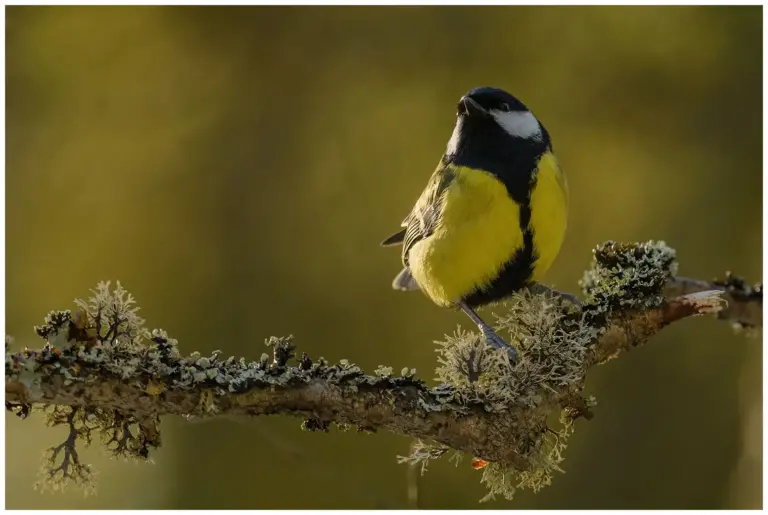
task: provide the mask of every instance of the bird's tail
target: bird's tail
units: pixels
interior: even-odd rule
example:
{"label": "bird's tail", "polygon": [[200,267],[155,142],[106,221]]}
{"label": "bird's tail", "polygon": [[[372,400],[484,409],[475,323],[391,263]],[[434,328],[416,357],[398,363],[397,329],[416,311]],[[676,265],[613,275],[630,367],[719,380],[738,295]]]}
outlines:
{"label": "bird's tail", "polygon": [[408,267],[405,267],[395,278],[392,283],[393,289],[401,291],[411,291],[420,289],[418,285],[412,275]]}

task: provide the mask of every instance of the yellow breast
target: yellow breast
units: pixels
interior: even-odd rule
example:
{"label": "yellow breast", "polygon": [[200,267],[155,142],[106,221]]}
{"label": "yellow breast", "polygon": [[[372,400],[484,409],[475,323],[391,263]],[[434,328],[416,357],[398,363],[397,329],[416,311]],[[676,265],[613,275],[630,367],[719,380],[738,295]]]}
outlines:
{"label": "yellow breast", "polygon": [[540,160],[536,174],[536,181],[531,196],[531,224],[533,231],[535,253],[538,257],[533,269],[532,280],[538,281],[550,267],[558,254],[564,239],[567,225],[568,199],[568,187],[566,179],[559,167],[556,158],[551,152],[546,152]]}
{"label": "yellow breast", "polygon": [[[458,166],[455,170],[455,178],[445,192],[438,226],[431,235],[415,244],[409,253],[409,264],[412,274],[422,289],[436,304],[449,306],[476,290],[489,285],[498,276],[501,269],[525,243],[520,224],[520,206],[510,197],[504,184],[488,172]],[[564,239],[567,223],[568,201],[568,186],[553,154],[547,151],[539,161],[530,200],[531,213],[530,226],[533,232],[534,258],[531,280],[538,281],[550,267],[558,254]]]}
{"label": "yellow breast", "polygon": [[497,276],[500,269],[524,243],[519,221],[519,205],[511,199],[504,184],[487,172],[459,166],[455,171],[455,178],[444,194],[440,220],[437,229],[427,238],[415,244],[409,253],[409,264],[413,275],[423,291],[436,303],[442,305],[451,305],[480,286],[486,285]]}

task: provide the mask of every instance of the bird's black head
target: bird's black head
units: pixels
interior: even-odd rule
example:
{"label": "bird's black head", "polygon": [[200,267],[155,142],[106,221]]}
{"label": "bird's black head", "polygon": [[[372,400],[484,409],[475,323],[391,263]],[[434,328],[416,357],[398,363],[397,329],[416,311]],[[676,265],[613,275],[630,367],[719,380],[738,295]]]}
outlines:
{"label": "bird's black head", "polygon": [[500,176],[510,177],[516,175],[526,176],[535,165],[540,155],[552,147],[548,133],[531,112],[521,101],[506,91],[491,87],[479,87],[469,91],[459,100],[457,108],[457,122],[447,146],[443,161],[486,170]]}
{"label": "bird's black head", "polygon": [[514,96],[501,89],[489,87],[480,87],[471,90],[460,99],[457,108],[457,115],[460,123],[466,130],[475,129],[486,126],[483,132],[503,130],[506,136],[519,140],[527,140],[531,142],[542,141],[544,137],[543,127],[526,106]]}
{"label": "bird's black head", "polygon": [[479,87],[471,90],[459,101],[457,108],[458,116],[487,116],[491,111],[504,112],[518,112],[522,113],[529,112],[527,107],[517,98],[505,91],[497,88],[489,87]]}
{"label": "bird's black head", "polygon": [[494,148],[487,148],[491,152],[508,152],[512,148],[523,146],[543,151],[550,145],[549,137],[545,129],[527,107],[518,99],[504,90],[491,87],[479,87],[471,90],[459,100],[457,108],[457,124],[447,150],[447,154],[454,153],[471,142],[475,148],[485,140],[485,148],[492,143]]}

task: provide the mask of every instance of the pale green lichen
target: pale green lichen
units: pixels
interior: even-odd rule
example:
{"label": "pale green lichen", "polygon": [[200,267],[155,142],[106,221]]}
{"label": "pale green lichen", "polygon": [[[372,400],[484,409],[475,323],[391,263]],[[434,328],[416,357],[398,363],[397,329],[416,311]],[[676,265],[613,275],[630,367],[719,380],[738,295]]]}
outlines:
{"label": "pale green lichen", "polygon": [[[218,350],[206,357],[195,351],[185,358],[180,355],[175,341],[162,329],[146,330],[131,296],[119,285],[111,299],[106,283],[101,283],[88,302],[78,301],[79,312],[54,312],[37,331],[48,342],[41,352],[18,364],[12,359],[6,359],[7,372],[17,377],[38,377],[34,369],[45,362],[68,381],[87,381],[88,377],[77,374],[68,364],[73,359],[129,381],[148,375],[165,386],[146,385],[147,391],[161,393],[164,388],[184,389],[205,386],[196,410],[189,416],[204,417],[218,413],[217,397],[266,385],[277,387],[306,382],[315,377],[325,379],[352,393],[362,386],[384,381],[395,386],[412,384],[423,388],[423,383],[414,378],[416,370],[405,366],[400,377],[393,377],[391,367],[380,366],[374,376],[365,376],[361,368],[345,359],[331,366],[321,357],[314,364],[304,353],[298,367],[287,365],[294,355],[292,338],[269,337],[264,344],[271,350],[254,363],[232,357],[222,359]],[[582,359],[588,332],[578,323],[570,323],[570,330],[561,329],[563,314],[555,301],[521,294],[510,303],[507,314],[499,318],[497,327],[511,336],[510,340],[521,352],[521,361],[511,364],[508,354],[488,347],[477,335],[459,331],[440,345],[438,375],[441,384],[416,400],[416,407],[424,414],[448,409],[465,414],[472,405],[481,404],[487,411],[502,412],[514,406],[532,408],[546,404],[556,388],[570,387],[582,374]],[[90,440],[90,431],[96,430],[106,435],[115,455],[146,459],[151,447],[159,445],[159,431],[152,431],[155,422],[141,421],[119,412],[79,411],[89,417],[88,430],[77,438]],[[518,434],[519,451],[532,465],[515,473],[506,467],[504,477],[515,477],[518,485],[535,487],[546,482],[559,461],[559,446],[549,443],[555,434],[538,415],[521,427],[509,428]],[[427,461],[441,457],[448,448],[441,444],[421,442],[410,457],[400,458],[401,462],[419,462],[425,468]],[[92,478],[85,473],[88,469],[73,467],[56,481],[80,484]],[[345,430],[348,422],[312,418],[304,421],[302,428],[313,431],[327,431],[333,422],[340,422]],[[62,469],[49,462],[46,470]],[[359,427],[363,432],[373,428]],[[558,442],[567,438],[564,432]]]}
{"label": "pale green lichen", "polygon": [[564,460],[564,452],[567,446],[569,437],[573,434],[574,428],[573,421],[567,418],[564,413],[560,420],[561,426],[557,431],[545,426],[544,429],[532,433],[526,443],[532,451],[528,455],[531,467],[527,470],[521,470],[509,465],[498,463],[489,463],[483,470],[481,481],[488,488],[488,494],[482,498],[481,502],[493,500],[499,495],[510,501],[518,489],[530,489],[535,493],[547,486],[551,485],[554,472],[563,472],[559,464]]}
{"label": "pale green lichen", "polygon": [[618,243],[610,241],[597,246],[594,250],[591,269],[586,272],[579,283],[587,297],[584,309],[589,324],[596,327],[601,327],[613,311],[650,309],[661,305],[664,300],[663,292],[668,279],[675,275],[677,270],[676,252],[663,241],[650,241],[642,243]]}
{"label": "pale green lichen", "polygon": [[497,328],[509,334],[511,343],[517,347],[521,356],[519,362],[515,364],[513,373],[508,376],[508,388],[513,391],[518,404],[534,407],[551,393],[560,392],[579,385],[585,376],[587,351],[598,334],[593,328],[585,323],[582,316],[566,312],[558,301],[544,295],[532,296],[526,292],[521,292],[507,303],[505,313],[497,317]]}
{"label": "pale green lichen", "polygon": [[519,360],[511,363],[508,353],[489,347],[479,335],[458,330],[439,345],[437,379],[452,388],[452,400],[464,404],[482,404],[485,410],[502,413],[512,409],[526,408],[527,418],[517,426],[509,428],[509,440],[517,442],[519,455],[525,459],[526,466],[518,468],[508,464],[491,463],[483,469],[483,482],[489,487],[489,496],[502,495],[510,499],[517,488],[529,488],[537,491],[551,482],[553,474],[561,471],[562,454],[573,427],[573,420],[568,415],[576,412],[568,406],[563,406],[560,427],[552,429],[547,423],[547,414],[559,409],[563,391],[579,398],[586,369],[589,346],[598,333],[585,323],[581,315],[564,309],[559,299],[544,295],[532,295],[525,291],[514,295],[504,306],[504,314],[497,317],[496,330],[509,335],[509,342],[518,350]]}
{"label": "pale green lichen", "polygon": [[[79,367],[67,364],[72,360],[103,366],[107,372],[126,379],[137,375],[148,354],[165,373],[171,369],[162,363],[164,357],[179,356],[173,342],[169,344],[166,333],[160,330],[149,332],[143,328],[144,320],[138,316],[134,298],[118,283],[114,290],[109,290],[110,282],[98,284],[88,301],[77,299],[78,312],[52,311],[46,317],[43,325],[35,327],[37,334],[46,340],[46,344],[40,352],[26,350],[22,355],[10,355],[6,338],[6,377],[11,377],[24,384],[30,395],[37,397],[42,376],[37,371],[44,364],[64,377],[64,385],[87,380],[79,374]],[[107,450],[115,457],[131,459],[146,459],[150,448],[159,446],[159,432],[153,430],[156,420],[139,420],[135,417],[112,410],[77,408],[65,406],[43,407],[39,409],[46,414],[48,426],[65,425],[68,429],[67,439],[46,451],[36,488],[42,491],[60,491],[71,485],[82,488],[86,495],[95,493],[94,472],[91,466],[81,462],[76,443],[91,444],[93,432],[99,433]],[[25,417],[32,406],[11,406],[19,415]],[[144,344],[145,339],[155,343],[152,349]]]}
{"label": "pale green lichen", "polygon": [[438,342],[438,360],[440,364],[436,371],[438,380],[453,387],[455,397],[465,403],[481,400],[488,411],[505,411],[512,405],[534,407],[542,402],[548,394],[576,385],[584,376],[588,348],[597,333],[579,319],[564,321],[568,314],[556,300],[542,295],[533,295],[521,291],[504,304],[505,314],[497,316],[496,329],[510,335],[509,342],[519,351],[520,359],[514,363],[510,361],[508,353],[489,347],[478,334],[458,330],[443,342]]}
{"label": "pale green lichen", "polygon": [[[510,499],[518,488],[529,488],[536,491],[550,484],[554,473],[559,472],[565,446],[574,429],[574,417],[585,416],[596,403],[595,397],[581,398],[590,347],[602,333],[612,313],[619,310],[652,308],[663,303],[663,290],[667,281],[676,271],[675,251],[662,242],[650,242],[638,244],[620,244],[608,242],[595,248],[592,267],[580,282],[587,297],[582,310],[565,309],[559,299],[548,295],[532,295],[525,291],[516,294],[505,306],[505,313],[497,318],[497,330],[508,333],[510,343],[518,350],[519,360],[510,364],[506,353],[487,348],[478,335],[458,332],[441,343],[438,378],[455,386],[457,398],[463,402],[481,400],[488,410],[503,411],[517,405],[530,408],[524,426],[512,428],[520,455],[525,458],[526,468],[503,463],[490,463],[484,467],[482,481],[490,491],[484,500],[500,495]],[[560,427],[553,430],[547,423],[546,415],[561,408]],[[563,405],[563,399],[569,399],[577,405]]]}
{"label": "pale green lichen", "polygon": [[[647,309],[663,303],[663,290],[667,281],[676,271],[675,251],[662,242],[651,242],[637,244],[620,244],[609,242],[595,248],[592,267],[581,282],[587,297],[582,310],[566,309],[558,298],[543,294],[533,296],[526,290],[514,295],[504,306],[504,313],[496,318],[496,329],[509,335],[509,342],[518,350],[519,360],[511,364],[507,353],[488,347],[478,334],[459,331],[440,343],[438,379],[454,387],[453,399],[463,403],[482,402],[486,410],[502,412],[515,406],[529,408],[525,425],[509,429],[527,466],[518,468],[505,463],[491,463],[484,467],[482,480],[489,490],[489,499],[499,494],[510,499],[518,488],[539,489],[550,484],[554,473],[561,471],[562,454],[573,431],[573,417],[584,416],[597,403],[593,396],[583,400],[581,396],[590,346],[600,336],[613,312],[630,309]],[[545,415],[560,408],[561,412],[560,427],[554,429],[548,426]],[[564,397],[573,400],[576,406],[558,405]]]}
{"label": "pale green lichen", "polygon": [[417,440],[412,444],[411,453],[407,456],[397,456],[397,460],[398,464],[406,464],[414,467],[419,466],[422,476],[427,470],[428,463],[441,457],[450,450],[450,447],[439,443],[426,443],[421,440]]}
{"label": "pale green lichen", "polygon": [[[134,297],[124,289],[118,280],[114,290],[110,290],[110,281],[99,283],[95,289],[90,291],[93,295],[86,300],[75,299],[75,303],[93,322],[94,329],[100,336],[101,341],[115,346],[120,345],[130,346],[149,336],[148,332],[144,329],[145,320],[136,314],[140,309],[136,304]],[[102,337],[102,330],[106,332]]]}
{"label": "pale green lichen", "polygon": [[[187,417],[205,417],[219,414],[219,399],[231,393],[245,392],[255,388],[274,388],[305,383],[315,378],[323,379],[343,391],[354,393],[363,385],[391,388],[413,385],[426,392],[417,405],[425,412],[441,409],[441,405],[427,400],[429,396],[423,383],[414,377],[415,369],[405,368],[402,377],[391,377],[392,368],[380,367],[381,375],[366,376],[360,367],[345,359],[332,366],[322,357],[314,362],[304,353],[296,366],[288,365],[295,355],[292,337],[271,337],[264,341],[270,353],[264,353],[258,361],[250,362],[232,357],[223,360],[218,349],[206,357],[197,351],[183,358],[175,341],[162,329],[146,330],[132,296],[118,283],[116,290],[109,291],[109,283],[100,283],[87,301],[77,300],[78,311],[57,311],[49,313],[43,325],[34,329],[47,343],[39,350],[26,349],[15,354],[10,351],[10,338],[6,337],[6,377],[23,383],[30,398],[41,398],[41,382],[52,376],[63,376],[65,385],[114,377],[120,378],[128,385],[141,388],[151,395],[160,395],[167,389],[183,390],[201,388],[201,395],[197,407]],[[100,433],[108,450],[116,457],[147,460],[151,448],[160,445],[159,419],[138,419],[134,415],[116,410],[62,407],[44,410],[51,425],[69,423],[72,430],[64,443],[48,451],[39,488],[43,490],[61,490],[68,483],[92,491],[93,471],[89,466],[80,463],[76,443],[90,444],[92,432]],[[333,421],[339,423],[342,430],[350,428],[348,421],[314,419],[306,420],[302,427],[311,430],[327,430]],[[6,408],[24,419],[37,406],[6,403]],[[373,431],[370,427],[358,426],[359,431]]]}
{"label": "pale green lichen", "polygon": [[386,367],[382,365],[380,365],[375,369],[374,374],[379,377],[386,378],[392,377],[391,376],[393,371],[393,367]]}
{"label": "pale green lichen", "polygon": [[[500,495],[510,499],[518,488],[537,490],[550,484],[555,472],[560,472],[563,452],[574,429],[574,419],[587,416],[597,400],[581,397],[590,346],[599,338],[614,312],[659,306],[665,282],[676,270],[675,252],[660,241],[626,245],[609,242],[595,249],[593,266],[581,282],[587,297],[580,309],[566,306],[555,297],[522,292],[510,298],[494,325],[518,351],[519,359],[511,363],[508,353],[490,348],[478,334],[458,330],[438,345],[437,387],[429,389],[415,377],[415,370],[404,366],[400,376],[393,376],[392,367],[379,366],[371,377],[364,374],[360,367],[345,359],[331,365],[322,356],[314,362],[304,353],[295,367],[288,362],[295,357],[292,337],[266,339],[268,350],[258,361],[220,357],[220,350],[203,357],[198,351],[182,358],[176,342],[163,329],[146,330],[133,297],[119,285],[111,292],[108,283],[100,283],[88,301],[75,301],[80,310],[51,312],[37,332],[48,343],[40,350],[11,354],[6,338],[6,376],[22,382],[32,393],[40,391],[41,372],[63,376],[66,382],[91,380],[72,367],[75,362],[132,383],[152,378],[149,384],[139,384],[152,396],[167,390],[203,389],[199,404],[188,416],[203,417],[217,414],[220,397],[259,388],[276,388],[303,384],[315,379],[327,380],[337,391],[351,393],[374,386],[385,392],[376,402],[395,403],[392,392],[404,387],[415,387],[415,417],[448,410],[459,416],[481,408],[502,415],[516,410],[526,416],[515,419],[505,430],[521,461],[512,464],[491,462],[484,467],[481,480],[488,488],[488,499]],[[55,489],[69,482],[91,488],[94,471],[78,462],[74,441],[90,442],[92,431],[100,432],[115,456],[147,459],[150,449],[160,444],[158,420],[142,420],[116,411],[66,408],[48,413],[49,422],[71,425],[66,443],[49,450],[45,476]],[[399,456],[397,461],[426,469],[427,462],[444,456],[449,449],[443,443],[418,441],[409,457]],[[335,421],[340,430],[348,430],[350,421],[309,417],[301,426],[309,431],[327,431]],[[6,404],[7,408],[26,418],[33,406]],[[552,428],[547,416],[560,411],[560,424]],[[376,429],[358,425],[358,431],[370,432]],[[451,459],[458,462],[463,455],[457,451]]]}

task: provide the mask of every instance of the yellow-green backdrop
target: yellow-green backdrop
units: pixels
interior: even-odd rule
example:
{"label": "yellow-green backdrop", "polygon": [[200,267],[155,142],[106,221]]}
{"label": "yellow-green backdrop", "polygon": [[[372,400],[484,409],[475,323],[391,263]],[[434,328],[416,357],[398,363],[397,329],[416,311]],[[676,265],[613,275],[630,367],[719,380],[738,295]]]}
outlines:
{"label": "yellow-green backdrop", "polygon": [[[569,234],[548,280],[558,288],[574,290],[594,245],[605,240],[664,239],[678,250],[682,274],[708,279],[730,268],[752,280],[761,279],[761,7],[8,7],[7,22],[7,329],[20,345],[39,345],[31,329],[51,309],[67,309],[101,279],[118,279],[137,296],[149,325],[167,328],[187,353],[196,350],[259,357],[265,336],[294,334],[301,350],[333,360],[347,358],[370,370],[380,364],[415,367],[427,379],[435,366],[434,341],[466,321],[461,315],[435,307],[420,295],[392,292],[389,281],[399,268],[398,251],[378,248],[379,241],[397,228],[436,165],[452,129],[457,99],[472,86],[493,85],[513,91],[544,120],[570,181],[572,204]],[[469,467],[436,462],[419,482],[420,506],[427,508],[753,508],[761,506],[761,341],[735,335],[725,323],[696,318],[671,326],[644,348],[592,371],[587,387],[599,400],[595,420],[580,423],[564,462],[566,471],[545,491],[478,506],[480,474]],[[99,495],[85,499],[79,492],[40,495],[32,490],[41,451],[62,436],[37,417],[22,422],[7,414],[7,506],[17,508],[407,508],[407,470],[394,457],[407,452],[409,440],[399,436],[301,432],[298,419],[265,418],[188,423],[179,419],[163,420],[164,444],[152,465],[109,461],[94,448],[84,456],[99,468]]]}

